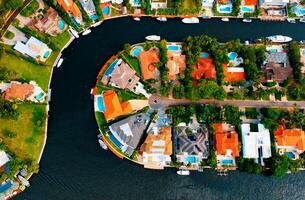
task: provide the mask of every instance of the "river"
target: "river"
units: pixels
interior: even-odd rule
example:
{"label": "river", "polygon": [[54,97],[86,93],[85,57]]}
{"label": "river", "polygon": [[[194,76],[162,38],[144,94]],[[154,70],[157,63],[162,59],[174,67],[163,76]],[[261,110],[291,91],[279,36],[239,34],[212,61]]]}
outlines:
{"label": "river", "polygon": [[207,34],[215,37],[221,42],[238,38],[242,40],[277,34],[290,36],[297,40],[305,39],[305,24],[289,24],[285,22],[263,22],[257,21],[247,24],[243,23],[239,20],[232,20],[228,23],[222,22],[218,19],[207,20],[195,25],[186,25],[177,20],[172,19],[165,23],[161,23],[149,18],[144,18],[139,22],[134,21],[130,18],[121,18],[104,22],[101,26],[92,29],[92,34],[76,40],[63,52],[64,60],[62,67],[54,70],[52,82],[52,100],[50,106],[50,113],[47,142],[40,165],[40,171],[38,175],[34,175],[30,180],[31,186],[15,198],[17,199],[40,200],[137,200],[166,200],[241,199],[296,199],[305,200],[305,172],[300,172],[293,175],[288,175],[282,179],[258,175],[252,175],[240,172],[232,172],[226,177],[219,177],[213,170],[206,170],[202,173],[193,172],[190,176],[183,177],[176,175],[175,169],[167,169],[163,171],[148,170],[127,160],[121,160],[109,151],[102,150],[98,145],[97,138],[98,130],[93,111],[93,102],[90,96],[90,90],[95,84],[96,77],[100,68],[109,57],[121,49],[124,43],[132,43],[143,42],[145,35],[156,34],[170,41],[181,41],[189,35]]}

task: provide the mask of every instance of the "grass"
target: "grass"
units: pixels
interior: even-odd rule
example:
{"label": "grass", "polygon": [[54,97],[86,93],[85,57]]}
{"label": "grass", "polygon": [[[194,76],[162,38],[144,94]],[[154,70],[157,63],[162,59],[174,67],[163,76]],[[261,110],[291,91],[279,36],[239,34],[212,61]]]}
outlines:
{"label": "grass", "polygon": [[141,71],[140,64],[138,59],[131,56],[128,52],[124,51],[123,55],[122,53],[121,55],[124,60],[134,69],[139,77],[141,77]]}
{"label": "grass", "polygon": [[[29,81],[31,80],[35,80],[38,85],[47,93],[49,80],[52,69],[53,68],[49,66],[51,65],[45,66],[41,66],[41,65],[30,62],[22,58],[12,54],[5,51],[1,57],[0,60],[0,66],[5,66],[9,69],[18,73],[19,76]],[[56,53],[53,52],[48,60],[48,64],[52,63],[56,56]]]}
{"label": "grass", "polygon": [[35,0],[31,0],[33,1],[23,9],[20,14],[25,17],[28,17],[34,14],[39,7],[39,3]]}
{"label": "grass", "polygon": [[106,133],[105,131],[105,127],[107,127],[107,122],[105,118],[103,113],[101,112],[95,112],[96,120],[99,127],[102,133],[104,134]]}
{"label": "grass", "polygon": [[15,34],[14,33],[10,31],[6,31],[5,35],[4,36],[5,38],[10,39],[10,40],[14,38]]}
{"label": "grass", "polygon": [[62,49],[70,39],[71,37],[68,31],[69,30],[65,30],[65,31],[61,33],[56,36],[51,38],[51,40],[57,48]]}
{"label": "grass", "polygon": [[[40,154],[42,148],[45,135],[44,134],[44,129],[46,121],[45,118],[46,114],[45,111],[46,105],[30,104],[19,104],[18,109],[20,114],[17,120],[8,120],[0,119],[1,128],[0,131],[0,135],[1,139],[5,142],[9,149],[15,154],[16,154],[19,159],[31,159],[37,161]],[[35,121],[39,117],[40,124]],[[8,137],[12,133],[15,135],[12,137]]]}

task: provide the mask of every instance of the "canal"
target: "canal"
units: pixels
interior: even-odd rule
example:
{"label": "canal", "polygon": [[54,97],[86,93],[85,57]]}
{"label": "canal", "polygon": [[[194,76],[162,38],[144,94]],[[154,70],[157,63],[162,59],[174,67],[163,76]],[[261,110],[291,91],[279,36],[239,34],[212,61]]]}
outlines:
{"label": "canal", "polygon": [[294,175],[288,175],[282,179],[256,175],[252,175],[240,172],[232,172],[226,177],[218,177],[214,171],[206,170],[202,173],[195,172],[186,177],[177,176],[175,170],[169,169],[162,171],[145,170],[143,167],[125,160],[121,160],[109,151],[102,150],[98,145],[97,139],[98,129],[94,117],[92,99],[89,94],[91,89],[95,84],[95,79],[100,68],[107,59],[122,48],[124,43],[131,43],[143,42],[145,35],[156,34],[170,41],[181,41],[189,35],[207,34],[215,37],[221,42],[233,39],[239,38],[243,41],[276,34],[282,34],[292,37],[297,40],[305,39],[305,24],[293,24],[255,21],[246,25],[239,20],[232,20],[228,23],[222,22],[218,19],[208,20],[195,25],[184,25],[177,19],[162,23],[150,18],[144,18],[139,22],[134,21],[130,18],[121,18],[104,22],[101,26],[94,28],[91,34],[74,41],[63,53],[65,59],[61,68],[54,70],[52,82],[52,97],[48,131],[48,139],[40,165],[40,171],[38,175],[34,175],[30,180],[31,186],[23,193],[15,199],[41,200],[89,200],[93,199],[102,200],[170,200],[237,199],[266,199],[273,200],[284,199],[305,199],[305,173],[301,172]]}

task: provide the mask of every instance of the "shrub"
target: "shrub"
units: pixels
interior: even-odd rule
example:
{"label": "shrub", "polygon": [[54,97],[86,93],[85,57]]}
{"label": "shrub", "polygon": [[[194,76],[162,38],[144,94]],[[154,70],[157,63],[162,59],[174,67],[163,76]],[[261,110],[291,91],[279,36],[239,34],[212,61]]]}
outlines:
{"label": "shrub", "polygon": [[11,139],[15,137],[16,135],[16,133],[15,133],[10,130],[5,128],[5,129],[2,130],[2,131],[6,137],[11,138]]}
{"label": "shrub", "polygon": [[14,33],[10,31],[6,31],[5,35],[4,36],[5,38],[10,39],[10,40],[14,38],[15,34]]}

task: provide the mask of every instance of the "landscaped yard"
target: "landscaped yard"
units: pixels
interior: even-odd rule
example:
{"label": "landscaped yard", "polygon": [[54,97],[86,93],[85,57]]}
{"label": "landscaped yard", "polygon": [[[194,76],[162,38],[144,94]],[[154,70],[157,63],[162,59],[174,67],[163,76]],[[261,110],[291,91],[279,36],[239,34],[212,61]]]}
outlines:
{"label": "landscaped yard", "polygon": [[61,33],[54,37],[51,37],[51,40],[57,48],[62,49],[69,40],[71,37],[68,31],[67,30],[65,31],[62,33]]}
{"label": "landscaped yard", "polygon": [[140,64],[138,59],[131,56],[128,52],[124,51],[123,55],[122,53],[121,55],[123,59],[126,62],[135,70],[138,76],[141,76],[141,71]]}
{"label": "landscaped yard", "polygon": [[259,114],[256,109],[257,108],[245,108],[245,112],[246,118],[251,119],[256,119],[257,118]]}
{"label": "landscaped yard", "polygon": [[35,13],[38,8],[39,8],[39,4],[36,0],[32,0],[32,2],[23,9],[20,14],[25,17],[28,17]]}
{"label": "landscaped yard", "polygon": [[17,120],[5,120],[0,118],[0,136],[7,146],[12,152],[16,154],[19,159],[30,159],[36,162],[38,158],[42,148],[45,135],[44,133],[44,129],[46,121],[46,113],[45,111],[46,105],[30,104],[19,104],[18,109],[20,114]]}

